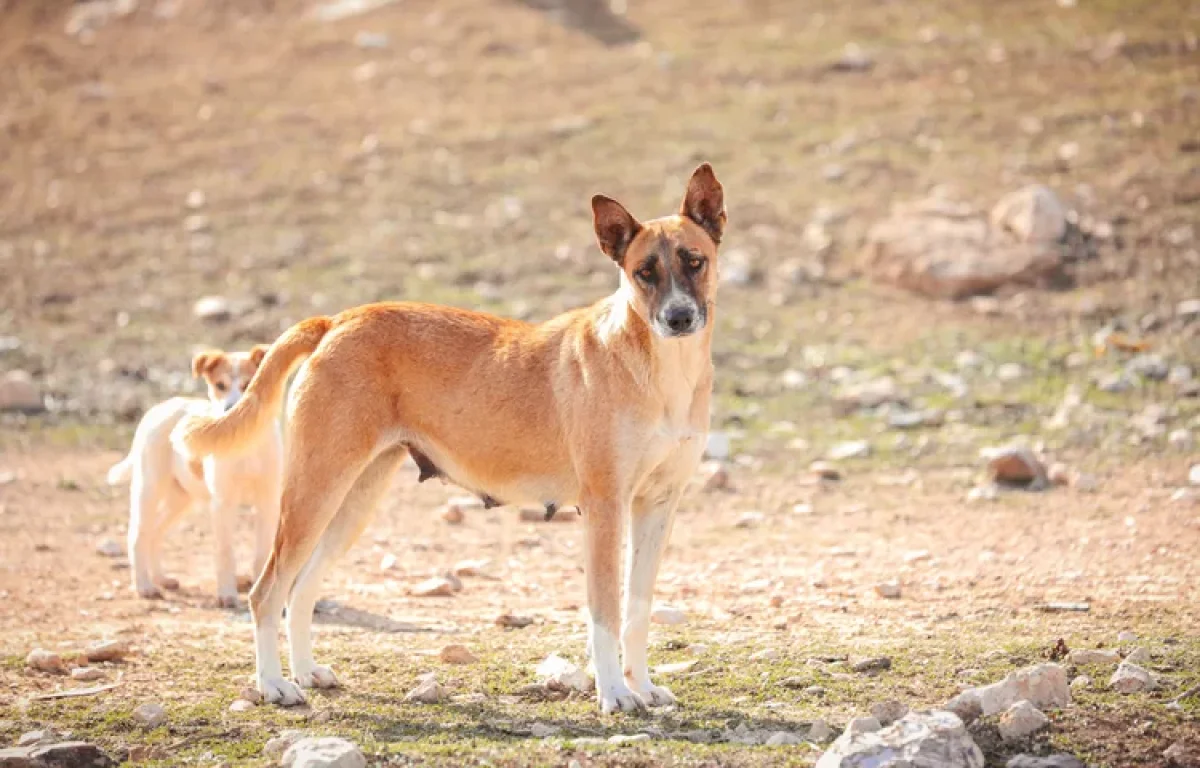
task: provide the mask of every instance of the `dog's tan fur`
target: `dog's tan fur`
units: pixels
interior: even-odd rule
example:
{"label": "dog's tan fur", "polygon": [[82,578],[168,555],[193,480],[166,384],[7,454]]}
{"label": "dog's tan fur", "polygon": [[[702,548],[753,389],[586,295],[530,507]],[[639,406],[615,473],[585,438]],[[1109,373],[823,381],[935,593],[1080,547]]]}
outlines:
{"label": "dog's tan fur", "polygon": [[228,607],[237,603],[238,579],[234,562],[233,541],[237,504],[253,505],[256,515],[256,546],[254,567],[260,571],[268,556],[278,518],[282,452],[281,437],[278,430],[256,436],[246,457],[233,461],[215,458],[197,459],[173,447],[169,436],[178,423],[189,415],[222,414],[238,401],[266,354],[267,346],[260,345],[249,351],[229,354],[212,349],[193,356],[192,373],[206,382],[208,399],[176,397],[152,407],[139,423],[129,454],[108,471],[110,485],[131,483],[128,546],[134,590],[146,598],[161,597],[161,589],[177,589],[178,581],[162,573],[161,542],[172,525],[192,506],[202,502],[211,508],[217,548],[218,601]]}
{"label": "dog's tan fur", "polygon": [[[281,520],[270,559],[249,596],[256,627],[258,682],[265,699],[287,705],[304,701],[299,688],[283,679],[277,648],[277,626],[285,601],[293,678],[302,687],[336,685],[332,672],[312,661],[310,623],[321,575],[366,527],[376,500],[408,450],[422,468],[499,502],[577,505],[584,512],[591,649],[603,711],[635,709],[675,701],[669,690],[651,684],[645,659],[652,586],[678,501],[701,456],[708,427],[712,383],[711,342],[717,280],[717,248],[725,223],[723,190],[706,163],[693,173],[679,214],[640,224],[617,202],[598,195],[593,200],[594,227],[602,250],[621,266],[621,288],[607,299],[536,325],[454,308],[414,303],[375,304],[305,321],[288,330],[273,344],[251,386],[234,409],[221,418],[190,418],[178,427],[174,438],[195,456],[237,452],[273,420],[291,371],[307,356],[289,398],[287,450]],[[621,614],[620,549],[629,532],[624,618]]]}

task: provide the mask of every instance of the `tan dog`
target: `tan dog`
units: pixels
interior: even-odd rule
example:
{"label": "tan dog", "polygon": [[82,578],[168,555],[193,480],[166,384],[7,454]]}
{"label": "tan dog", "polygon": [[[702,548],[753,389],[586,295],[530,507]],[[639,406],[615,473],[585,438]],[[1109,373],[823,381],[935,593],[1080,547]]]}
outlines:
{"label": "tan dog", "polygon": [[[292,677],[301,687],[337,685],[335,675],[312,659],[310,623],[321,577],[366,527],[376,502],[408,451],[425,477],[441,475],[493,502],[580,506],[586,523],[586,573],[590,623],[589,640],[603,712],[673,703],[671,692],[650,682],[647,666],[647,632],[654,581],[679,499],[704,450],[712,385],[711,340],[717,278],[717,247],[726,221],[722,188],[706,163],[692,175],[679,214],[639,224],[618,202],[599,195],[591,200],[599,247],[621,267],[620,288],[607,299],[536,325],[453,308],[412,303],[374,304],[300,322],[275,341],[244,398],[222,418],[187,419],[174,435],[193,455],[233,453],[249,443],[271,424],[291,370],[306,356],[288,402],[289,436],[281,521],[267,566],[249,596],[255,623],[258,686],[266,700],[289,706],[304,701],[301,689],[283,678],[277,643],[278,623],[286,601]],[[627,531],[630,540],[622,618],[621,543]]]}
{"label": "tan dog", "polygon": [[232,607],[237,603],[238,580],[235,566],[233,540],[238,505],[254,506],[256,514],[255,574],[259,573],[268,556],[278,519],[282,454],[279,426],[256,437],[248,455],[231,460],[208,457],[197,460],[174,448],[169,438],[177,423],[188,415],[221,415],[238,402],[266,354],[267,346],[261,345],[248,352],[228,354],[214,350],[195,355],[192,365],[193,374],[206,380],[209,399],[176,397],[152,407],[139,423],[129,454],[108,471],[109,484],[131,483],[131,508],[127,543],[135,591],[145,598],[161,597],[160,588],[176,589],[179,582],[163,574],[161,547],[166,532],[192,504],[207,503],[211,509],[216,540],[218,599],[223,606]]}

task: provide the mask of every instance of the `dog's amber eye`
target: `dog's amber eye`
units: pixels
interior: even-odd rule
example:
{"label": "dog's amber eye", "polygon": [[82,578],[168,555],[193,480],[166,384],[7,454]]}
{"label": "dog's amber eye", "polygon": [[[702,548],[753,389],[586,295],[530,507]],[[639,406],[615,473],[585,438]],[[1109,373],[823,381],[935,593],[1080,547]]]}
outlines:
{"label": "dog's amber eye", "polygon": [[698,257],[690,257],[687,261],[688,267],[694,271],[700,270],[704,265],[704,260]]}
{"label": "dog's amber eye", "polygon": [[652,267],[645,267],[638,270],[636,274],[638,278],[646,282],[650,282],[654,281],[655,273]]}
{"label": "dog's amber eye", "polygon": [[218,392],[225,392],[227,389],[227,385],[223,382],[218,382],[215,386]]}

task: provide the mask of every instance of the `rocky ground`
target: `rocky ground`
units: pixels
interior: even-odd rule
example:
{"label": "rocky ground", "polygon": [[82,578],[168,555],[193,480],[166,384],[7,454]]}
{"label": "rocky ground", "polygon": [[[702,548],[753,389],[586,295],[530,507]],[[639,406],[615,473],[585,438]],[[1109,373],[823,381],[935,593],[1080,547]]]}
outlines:
{"label": "rocky ground", "polygon": [[[1200,99],[1195,8],[1186,3],[936,2],[918,4],[756,2],[619,4],[453,0],[356,3],[0,0],[0,599],[0,743],[4,764],[321,764],[852,765],[886,742],[942,752],[944,764],[1137,766],[1200,765],[1200,637],[1195,633],[1200,535],[1200,215]],[[183,586],[159,603],[133,599],[123,549],[127,498],[103,480],[148,404],[196,386],[186,363],[199,345],[249,346],[306,316],[381,298],[423,298],[539,320],[611,290],[613,270],[592,244],[586,200],[603,190],[645,217],[674,209],[686,175],[701,158],[714,163],[730,204],[717,329],[717,400],[709,459],[684,504],[660,582],[651,659],[682,705],[647,717],[601,717],[584,691],[580,525],[569,513],[548,523],[511,509],[447,511],[454,492],[400,475],[374,526],[328,581],[317,645],[347,685],[291,712],[256,705],[245,690],[252,667],[248,616],[216,607],[209,527],[197,512],[168,541],[168,564]],[[285,758],[289,738],[345,738],[299,745]]]}

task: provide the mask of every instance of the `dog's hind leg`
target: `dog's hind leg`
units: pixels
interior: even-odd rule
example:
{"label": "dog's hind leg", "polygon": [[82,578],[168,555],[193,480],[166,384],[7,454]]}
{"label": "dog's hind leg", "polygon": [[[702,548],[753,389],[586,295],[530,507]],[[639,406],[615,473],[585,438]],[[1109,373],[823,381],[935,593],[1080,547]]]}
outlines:
{"label": "dog's hind leg", "polygon": [[282,492],[280,519],[271,553],[248,598],[255,625],[257,683],[265,701],[286,706],[304,703],[304,696],[299,687],[284,679],[279,655],[278,634],[281,615],[298,576],[309,560],[346,496],[369,462],[377,439],[375,428],[367,416],[357,419],[346,412],[321,418],[306,415],[308,409],[322,409],[322,403],[300,401],[295,407],[291,422],[293,426]]}
{"label": "dog's hind leg", "polygon": [[255,518],[255,541],[252,579],[258,579],[269,556],[278,525],[280,512],[280,481],[277,473],[274,477],[262,477],[254,506]]}
{"label": "dog's hind leg", "polygon": [[178,589],[180,583],[172,577],[165,575],[163,568],[163,542],[166,535],[191,505],[191,498],[177,482],[171,482],[163,491],[160,502],[158,517],[151,544],[151,573],[154,583],[163,589],[172,590]]}
{"label": "dog's hind leg", "polygon": [[330,688],[337,686],[337,678],[329,667],[316,664],[313,657],[311,630],[312,618],[321,583],[330,566],[350,548],[373,518],[379,500],[389,486],[389,482],[404,459],[404,448],[395,448],[384,452],[374,459],[358,478],[322,537],[317,547],[297,578],[288,603],[286,623],[293,679],[302,687]]}
{"label": "dog's hind leg", "polygon": [[135,591],[143,598],[162,598],[161,593],[153,578],[156,567],[154,560],[156,554],[155,539],[161,512],[160,507],[162,499],[161,482],[157,483],[138,467],[132,478],[130,492],[131,504],[127,548]]}
{"label": "dog's hind leg", "polygon": [[649,622],[654,587],[661,557],[670,533],[682,488],[674,488],[634,499],[630,523],[622,642],[624,654],[624,678],[649,706],[660,706],[675,703],[675,696],[666,688],[652,684],[648,675],[647,650]]}

